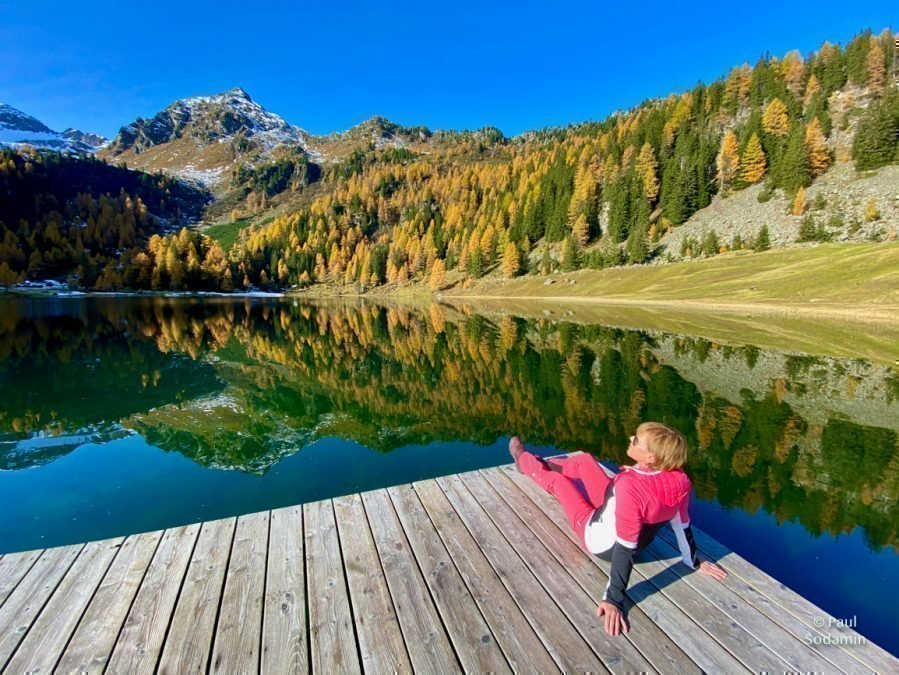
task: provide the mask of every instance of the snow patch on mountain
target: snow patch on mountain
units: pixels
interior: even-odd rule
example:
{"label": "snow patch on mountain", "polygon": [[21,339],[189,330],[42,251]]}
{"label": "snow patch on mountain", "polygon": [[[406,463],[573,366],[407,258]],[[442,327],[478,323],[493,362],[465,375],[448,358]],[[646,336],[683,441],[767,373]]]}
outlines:
{"label": "snow patch on mountain", "polygon": [[8,146],[17,149],[27,146],[49,149],[62,152],[85,153],[92,153],[107,140],[95,134],[88,134],[72,129],[68,129],[62,133],[54,131],[35,118],[7,104],[0,103],[0,145]]}

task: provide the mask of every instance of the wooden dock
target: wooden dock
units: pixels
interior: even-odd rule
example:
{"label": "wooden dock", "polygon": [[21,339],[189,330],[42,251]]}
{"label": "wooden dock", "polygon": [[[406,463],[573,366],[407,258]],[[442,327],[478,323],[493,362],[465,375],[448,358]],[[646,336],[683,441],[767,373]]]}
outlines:
{"label": "wooden dock", "polygon": [[[899,660],[848,628],[815,626],[828,618],[823,611],[702,533],[696,532],[699,547],[730,572],[723,584],[681,565],[668,529],[640,557],[630,583],[629,634],[607,637],[595,611],[607,582],[608,564],[581,551],[556,501],[508,465],[271,511],[95,542],[0,557],[0,666],[4,672],[217,673],[487,672],[608,672],[711,673],[811,671],[822,673],[899,672]],[[848,644],[819,644],[825,636],[845,640]]]}

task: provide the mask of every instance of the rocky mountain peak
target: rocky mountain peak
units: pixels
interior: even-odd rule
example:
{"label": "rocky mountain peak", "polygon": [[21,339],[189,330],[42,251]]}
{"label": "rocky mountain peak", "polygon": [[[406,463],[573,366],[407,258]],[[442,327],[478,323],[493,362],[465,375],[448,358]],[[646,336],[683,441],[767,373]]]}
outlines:
{"label": "rocky mountain peak", "polygon": [[172,142],[182,138],[190,138],[201,147],[234,139],[239,136],[256,141],[262,151],[268,151],[279,145],[302,144],[307,136],[300,128],[291,125],[279,116],[270,112],[254,101],[244,89],[237,87],[228,91],[213,95],[192,97],[176,101],[146,121],[140,118],[121,129],[110,147],[110,153],[114,156],[129,150],[139,154],[152,147]]}

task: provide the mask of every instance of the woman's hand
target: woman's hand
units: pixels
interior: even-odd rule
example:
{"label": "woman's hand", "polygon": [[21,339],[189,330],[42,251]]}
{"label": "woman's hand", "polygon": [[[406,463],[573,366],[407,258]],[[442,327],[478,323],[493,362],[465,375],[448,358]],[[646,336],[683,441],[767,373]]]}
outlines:
{"label": "woman's hand", "polygon": [[622,611],[616,606],[607,602],[603,602],[598,606],[597,613],[597,617],[601,617],[605,616],[605,622],[604,626],[607,633],[614,636],[628,632],[628,626],[624,618]]}
{"label": "woman's hand", "polygon": [[704,559],[700,564],[698,569],[701,573],[706,574],[720,581],[721,581],[727,577],[727,572],[722,567],[715,563]]}

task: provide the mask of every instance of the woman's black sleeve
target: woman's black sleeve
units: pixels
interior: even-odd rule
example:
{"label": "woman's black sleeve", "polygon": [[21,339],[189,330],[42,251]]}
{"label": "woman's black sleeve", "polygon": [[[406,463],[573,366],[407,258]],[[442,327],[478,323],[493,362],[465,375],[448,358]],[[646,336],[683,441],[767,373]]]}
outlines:
{"label": "woman's black sleeve", "polygon": [[624,593],[629,581],[636,553],[636,548],[630,548],[617,541],[612,548],[610,578],[603,597],[603,602],[608,602],[623,610],[624,602]]}

